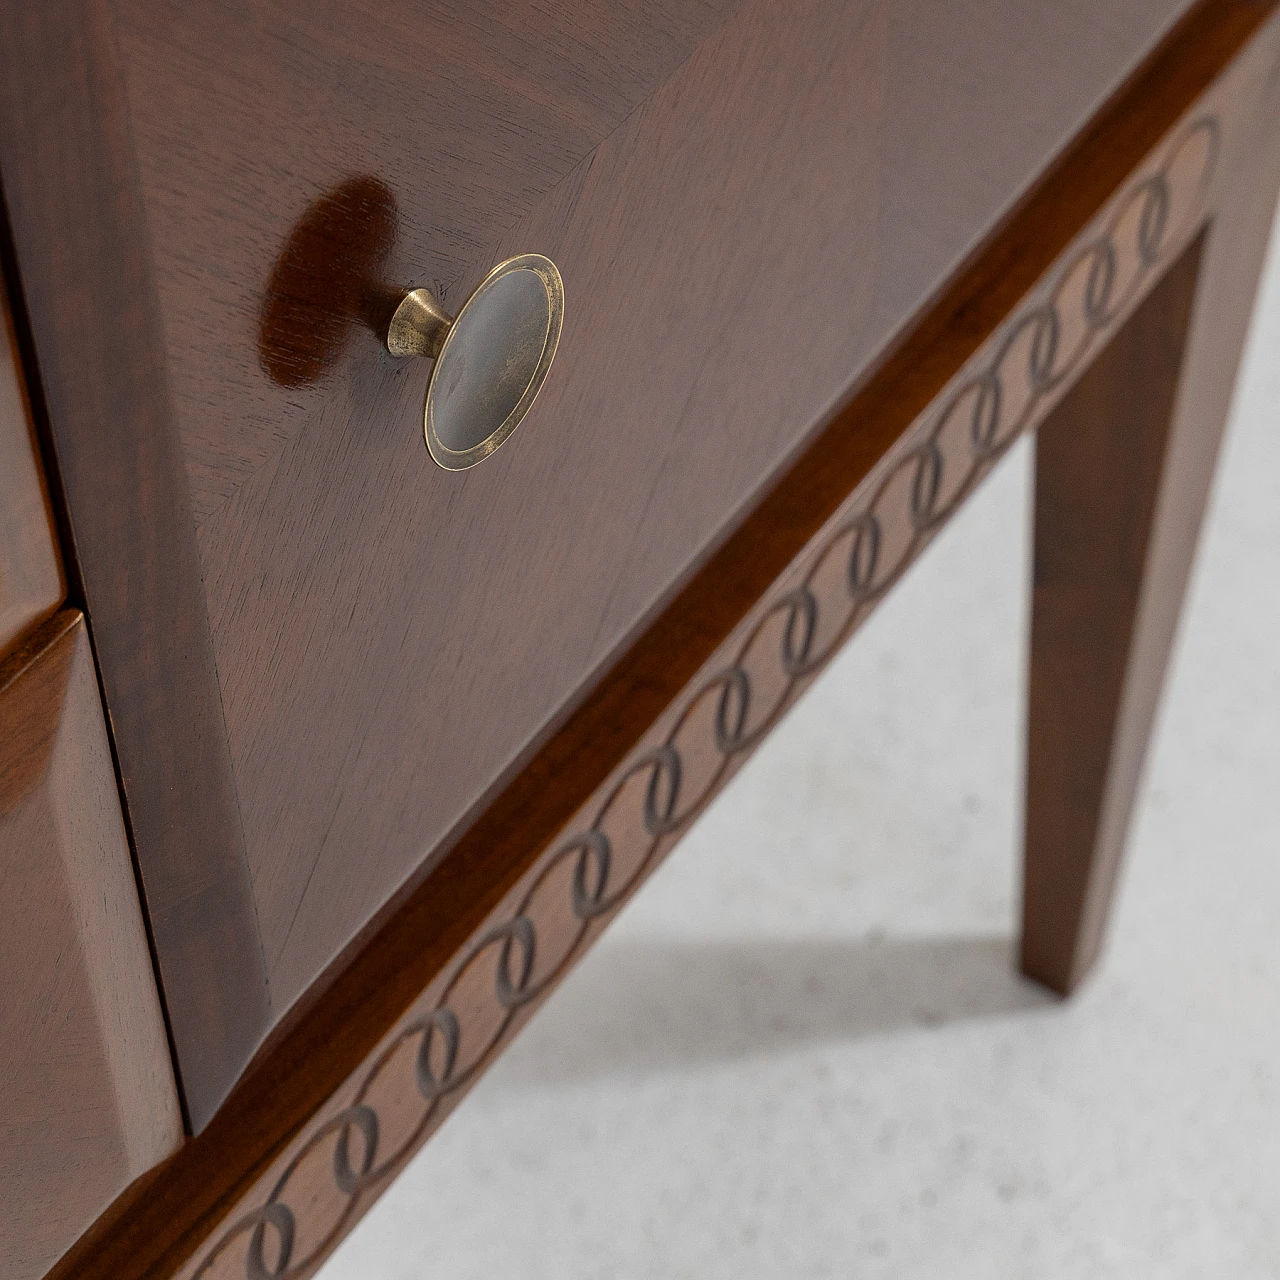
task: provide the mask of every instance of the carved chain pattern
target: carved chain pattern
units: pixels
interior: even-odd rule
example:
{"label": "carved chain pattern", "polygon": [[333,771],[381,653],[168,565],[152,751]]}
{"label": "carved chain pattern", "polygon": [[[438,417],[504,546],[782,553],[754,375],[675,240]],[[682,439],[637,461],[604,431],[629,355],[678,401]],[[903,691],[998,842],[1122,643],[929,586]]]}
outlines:
{"label": "carved chain pattern", "polygon": [[519,1015],[556,982],[675,840],[1020,434],[1043,417],[1087,356],[1154,283],[1160,267],[1198,226],[1220,148],[1219,120],[1205,114],[1177,134],[1159,165],[1124,189],[1063,257],[1044,285],[998,331],[939,400],[907,433],[720,652],[733,655],[725,665],[693,681],[658,741],[647,741],[624,765],[587,822],[535,866],[512,914],[473,943],[424,1013],[411,1013],[371,1061],[350,1103],[303,1136],[263,1202],[233,1223],[201,1256],[191,1280],[223,1275],[252,1280],[298,1280],[317,1266],[349,1225],[366,1192],[398,1170],[456,1098],[505,1044]]}

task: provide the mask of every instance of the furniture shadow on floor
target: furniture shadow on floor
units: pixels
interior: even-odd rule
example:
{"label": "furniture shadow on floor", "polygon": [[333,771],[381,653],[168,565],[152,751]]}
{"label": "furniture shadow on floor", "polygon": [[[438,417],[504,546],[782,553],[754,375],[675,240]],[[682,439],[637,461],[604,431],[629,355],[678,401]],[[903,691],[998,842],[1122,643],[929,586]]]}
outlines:
{"label": "furniture shadow on floor", "polygon": [[894,938],[875,933],[858,937],[746,937],[708,940],[645,938],[609,940],[565,984],[495,1070],[491,1087],[499,1089],[551,1088],[613,1078],[679,1072],[797,1050],[815,1044],[832,1044],[929,1030],[958,1021],[1032,1014],[1058,1007],[1060,1001],[1016,973],[1014,939],[993,935]]}

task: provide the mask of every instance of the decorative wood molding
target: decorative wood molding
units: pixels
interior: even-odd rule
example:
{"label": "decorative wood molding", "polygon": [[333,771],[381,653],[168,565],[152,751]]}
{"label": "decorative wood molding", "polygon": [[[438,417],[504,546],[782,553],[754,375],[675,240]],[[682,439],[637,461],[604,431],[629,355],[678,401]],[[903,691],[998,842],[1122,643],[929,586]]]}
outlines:
{"label": "decorative wood molding", "polygon": [[431,1133],[710,801],[1017,439],[1038,425],[1207,220],[1215,177],[1249,113],[1248,96],[1219,87],[1181,121],[1123,188],[1074,240],[1040,282],[871,471],[553,843],[495,908],[452,964],[420,996],[223,1221],[222,1228],[180,1274],[188,1280],[308,1276]]}

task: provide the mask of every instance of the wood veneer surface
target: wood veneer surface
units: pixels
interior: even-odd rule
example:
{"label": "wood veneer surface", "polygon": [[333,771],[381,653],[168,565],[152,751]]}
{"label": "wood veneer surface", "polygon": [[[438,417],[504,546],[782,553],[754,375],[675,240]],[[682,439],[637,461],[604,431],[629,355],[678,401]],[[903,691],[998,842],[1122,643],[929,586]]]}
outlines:
{"label": "wood veneer surface", "polygon": [[[554,12],[509,5],[182,6],[154,0],[56,0],[56,13],[7,10],[4,46],[14,70],[0,117],[0,164],[80,571],[92,619],[192,1128],[201,1129],[268,1034],[390,900],[422,878],[737,524],[935,292],[1188,6],[1188,0],[1023,4],[1013,0],[883,0],[567,6]],[[549,253],[565,273],[568,309],[559,358],[538,404],[511,444],[474,472],[449,477],[430,464],[418,431],[426,366],[389,360],[363,326],[393,285],[432,284],[454,305],[498,257],[529,248]]]}
{"label": "wood veneer surface", "polygon": [[1144,752],[1146,741],[1119,742],[1117,724],[1129,667],[1165,661],[1167,643],[1151,655],[1135,651],[1134,639],[1170,426],[1173,419],[1207,234],[1202,232],[1039,431],[1037,439],[1032,629],[1028,711],[1026,850],[1022,960],[1025,971],[1065,995],[1081,981],[1098,955],[1122,841],[1095,857],[1110,772],[1123,766],[1124,750]]}
{"label": "wood veneer surface", "polygon": [[1280,68],[1271,63],[1251,129],[1223,159],[1220,193],[1201,248],[1172,272],[1145,324],[1099,364],[1037,440],[1035,562],[1030,669],[1022,961],[1025,972],[1064,992],[1077,986],[1099,955],[1230,406],[1280,191]]}
{"label": "wood veneer surface", "polygon": [[[1034,6],[994,0],[964,6],[879,0],[740,4],[716,10],[573,6],[556,18],[484,3],[412,17],[400,6],[286,11],[248,3],[229,15],[119,0],[115,10],[174,392],[245,839],[275,1011],[283,1011],[544,730],[710,546],[977,237],[991,225],[1183,7],[1174,0]],[[262,308],[296,223],[328,193],[347,237],[369,236],[362,263],[385,283],[438,284],[454,305],[495,259],[529,248],[551,254],[566,276],[566,324],[556,367],[533,413],[502,454],[462,477],[434,469],[418,438],[425,366],[393,363],[357,324],[311,381],[273,381]],[[634,70],[611,78],[626,49]]]}
{"label": "wood veneer surface", "polygon": [[57,546],[57,535],[42,472],[9,310],[0,280],[0,657],[15,644],[28,628],[53,612],[65,597],[65,584]]}
{"label": "wood veneer surface", "polygon": [[110,17],[99,0],[0,4],[0,170],[10,243],[1,246],[15,267],[10,295],[56,467],[66,532],[63,551],[90,615],[99,670],[190,1122],[199,1129],[238,1077],[270,1024],[271,1013],[179,442],[174,431],[148,238]]}
{"label": "wood veneer surface", "polygon": [[0,1098],[0,1272],[9,1280],[36,1280],[132,1181],[175,1151],[183,1138],[180,1110],[85,625],[80,613],[68,609],[35,630],[0,666]]}

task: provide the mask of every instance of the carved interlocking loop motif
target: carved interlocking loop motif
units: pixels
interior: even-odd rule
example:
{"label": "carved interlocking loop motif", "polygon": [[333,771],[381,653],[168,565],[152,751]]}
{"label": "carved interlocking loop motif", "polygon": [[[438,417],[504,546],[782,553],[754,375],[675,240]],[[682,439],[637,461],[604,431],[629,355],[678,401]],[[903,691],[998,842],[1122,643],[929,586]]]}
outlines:
{"label": "carved interlocking loop motif", "polygon": [[305,1135],[262,1204],[233,1223],[204,1253],[193,1276],[298,1280],[320,1261],[348,1224],[365,1190],[390,1176],[414,1150],[449,1097],[467,1085],[498,1052],[519,1013],[560,978],[607,916],[617,908],[869,612],[1018,436],[1038,420],[1096,347],[1154,282],[1159,268],[1197,227],[1219,151],[1219,121],[1204,115],[1185,128],[1166,149],[1162,163],[1119,194],[1100,221],[1069,250],[1044,286],[997,332],[943,397],[909,432],[721,651],[730,658],[692,683],[658,741],[642,745],[606,791],[590,822],[566,836],[534,869],[512,915],[474,942],[425,1013],[412,1015],[373,1059],[348,1105]]}

